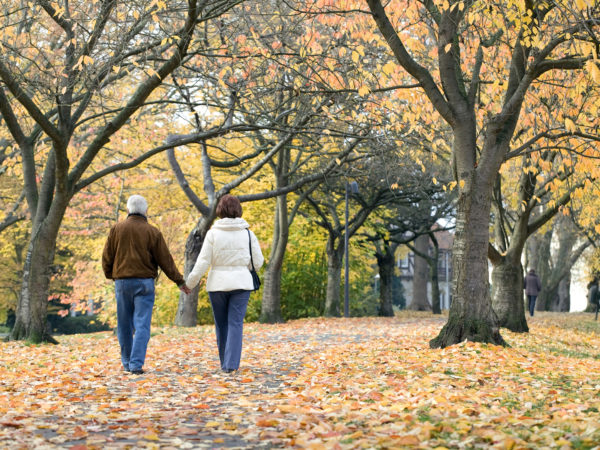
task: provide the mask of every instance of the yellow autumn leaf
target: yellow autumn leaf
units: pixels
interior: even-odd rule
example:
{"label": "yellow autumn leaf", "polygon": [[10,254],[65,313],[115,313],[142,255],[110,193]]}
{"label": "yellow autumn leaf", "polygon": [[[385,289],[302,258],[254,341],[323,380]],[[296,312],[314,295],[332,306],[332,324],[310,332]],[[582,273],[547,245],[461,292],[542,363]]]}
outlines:
{"label": "yellow autumn leaf", "polygon": [[383,73],[388,76],[392,74],[394,71],[396,67],[396,64],[393,62],[389,62],[385,64],[382,69]]}
{"label": "yellow autumn leaf", "polygon": [[358,90],[358,94],[362,97],[369,95],[370,91],[369,87],[365,85],[362,85]]}
{"label": "yellow autumn leaf", "polygon": [[594,82],[599,83],[600,83],[600,69],[595,61],[589,61],[587,65],[590,73]]}

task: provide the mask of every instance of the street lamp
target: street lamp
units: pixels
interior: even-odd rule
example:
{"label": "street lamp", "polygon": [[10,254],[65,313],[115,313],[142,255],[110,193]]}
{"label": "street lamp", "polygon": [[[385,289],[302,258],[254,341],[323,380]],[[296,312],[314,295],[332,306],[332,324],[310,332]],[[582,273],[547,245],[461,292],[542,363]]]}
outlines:
{"label": "street lamp", "polygon": [[348,202],[349,196],[349,192],[353,194],[358,194],[358,184],[354,181],[350,183],[346,181],[345,188],[345,232],[344,243],[345,265],[345,275],[344,298],[344,317],[349,317],[349,273],[348,236],[348,229],[349,209]]}

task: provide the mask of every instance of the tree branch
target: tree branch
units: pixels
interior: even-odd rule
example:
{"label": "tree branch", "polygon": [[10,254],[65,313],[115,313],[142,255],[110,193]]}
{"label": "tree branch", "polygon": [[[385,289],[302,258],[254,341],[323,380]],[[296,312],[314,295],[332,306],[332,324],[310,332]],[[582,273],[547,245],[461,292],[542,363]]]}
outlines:
{"label": "tree branch", "polygon": [[197,143],[203,140],[220,136],[232,131],[246,131],[255,130],[254,126],[250,128],[246,127],[235,126],[230,128],[219,128],[199,133],[195,133],[190,135],[186,135],[168,143],[157,147],[148,151],[139,157],[127,163],[121,163],[110,166],[86,178],[79,181],[74,188],[75,192],[79,191],[90,184],[111,173],[135,167],[152,156],[169,149],[180,146],[192,143]]}
{"label": "tree branch", "polygon": [[34,120],[55,143],[61,144],[63,139],[58,129],[54,126],[26,93],[18,84],[12,76],[12,72],[8,69],[0,59],[0,77],[17,101],[21,103]]}
{"label": "tree branch", "polygon": [[184,25],[177,35],[178,39],[175,53],[158,69],[156,74],[149,77],[139,86],[127,103],[126,107],[111,121],[102,128],[95,139],[89,145],[84,154],[73,168],[69,176],[70,185],[74,185],[80,178],[102,147],[108,143],[111,136],[121,128],[133,114],[134,114],[143,106],[145,101],[157,87],[161,85],[163,80],[178,67],[185,55],[192,38],[193,31],[195,27],[198,14],[197,5],[195,1],[189,0],[188,14]]}
{"label": "tree branch", "polygon": [[414,60],[409,54],[386,14],[383,6],[380,0],[367,0],[370,9],[374,19],[380,31],[390,47],[397,60],[404,69],[418,81],[436,109],[452,127],[456,122],[456,118],[453,110],[440,91],[429,71]]}

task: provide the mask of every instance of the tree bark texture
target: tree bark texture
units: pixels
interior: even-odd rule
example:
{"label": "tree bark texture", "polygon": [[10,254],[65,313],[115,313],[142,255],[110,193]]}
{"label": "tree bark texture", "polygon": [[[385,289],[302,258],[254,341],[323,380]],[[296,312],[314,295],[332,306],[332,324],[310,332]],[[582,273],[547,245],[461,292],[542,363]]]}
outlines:
{"label": "tree bark texture", "polygon": [[[184,277],[186,278],[192,270],[195,264],[201,249],[204,239],[213,219],[202,216],[195,227],[189,235],[186,242],[184,260]],[[197,325],[197,319],[198,297],[202,284],[201,283],[188,294],[181,292],[179,296],[179,301],[174,323],[176,326],[193,327]]]}
{"label": "tree bark texture", "polygon": [[428,262],[430,267],[431,293],[431,302],[432,310],[433,314],[441,314],[440,296],[439,279],[438,267],[439,257],[439,247],[436,240],[434,242],[434,250],[433,255]]}
{"label": "tree bark texture", "polygon": [[395,267],[395,260],[393,250],[389,245],[385,245],[385,251],[377,252],[376,256],[378,264],[378,271],[380,276],[379,283],[380,304],[379,313],[380,316],[389,317],[394,317],[393,302],[393,279]]}
{"label": "tree bark texture", "polygon": [[570,312],[570,305],[571,301],[570,297],[571,277],[570,271],[565,277],[560,280],[558,291],[558,297],[553,310],[559,312]]}
{"label": "tree bark texture", "polygon": [[47,319],[47,311],[49,286],[59,228],[66,209],[66,203],[58,208],[58,199],[44,220],[37,225],[31,237],[23,267],[23,278],[19,302],[17,307],[15,324],[9,339],[18,340],[26,339],[34,343],[48,342],[58,343],[51,335]]}
{"label": "tree bark texture", "polygon": [[[581,245],[577,245],[577,231],[572,222],[571,218],[566,216],[558,216],[551,230],[542,236],[541,244],[538,248],[538,255],[540,267],[540,276],[542,283],[542,290],[536,302],[536,311],[570,311],[570,274],[571,268],[589,244],[589,241],[584,241]],[[558,242],[558,247],[554,253],[551,249],[553,238]]]}
{"label": "tree bark texture", "polygon": [[457,208],[456,230],[453,251],[453,266],[454,272],[453,297],[448,320],[438,336],[429,342],[432,348],[442,348],[465,341],[485,342],[500,345],[506,345],[499,332],[498,319],[492,307],[489,292],[487,253],[489,242],[489,217],[491,206],[491,180],[477,180],[477,175],[473,175],[474,180],[460,192]]}
{"label": "tree bark texture", "polygon": [[336,249],[333,243],[331,243],[332,238],[330,236],[330,241],[327,246],[327,286],[325,306],[324,311],[324,315],[330,317],[340,317],[341,285],[341,275],[343,263],[344,247],[340,244]]}
{"label": "tree bark texture", "polygon": [[545,233],[536,235],[535,240],[530,247],[530,261],[528,269],[533,268],[535,269],[542,283],[542,290],[536,301],[536,311],[545,310],[546,298],[548,298],[552,289],[550,287],[550,280],[552,271],[551,262],[551,244],[553,232],[551,227]]}
{"label": "tree bark texture", "polygon": [[273,242],[268,264],[265,272],[263,292],[261,308],[260,322],[265,323],[279,323],[283,322],[281,310],[281,280],[283,263],[289,236],[289,229],[287,205],[287,197],[283,195],[276,198],[275,224],[273,234]]}
{"label": "tree bark texture", "polygon": [[529,330],[525,315],[523,287],[523,268],[518,258],[503,258],[502,262],[494,266],[492,272],[492,307],[498,318],[499,327],[504,327],[514,332],[528,332]]}
{"label": "tree bark texture", "polygon": [[[418,311],[431,311],[431,306],[428,299],[427,289],[429,278],[429,265],[426,259],[416,254],[415,253],[414,258],[413,289],[413,294],[410,305],[406,309]],[[428,254],[429,240],[429,235],[420,235],[415,241],[415,249],[422,254]]]}

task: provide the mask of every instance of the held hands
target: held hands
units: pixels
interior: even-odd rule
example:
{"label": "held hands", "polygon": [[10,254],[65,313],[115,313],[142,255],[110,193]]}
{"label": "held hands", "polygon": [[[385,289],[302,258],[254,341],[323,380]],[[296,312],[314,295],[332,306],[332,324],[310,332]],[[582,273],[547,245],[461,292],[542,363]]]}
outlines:
{"label": "held hands", "polygon": [[179,287],[179,288],[182,292],[186,294],[190,294],[191,292],[191,290],[185,283],[180,286]]}

